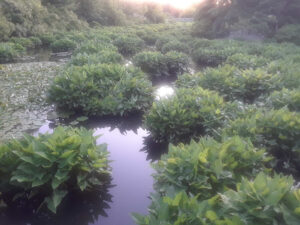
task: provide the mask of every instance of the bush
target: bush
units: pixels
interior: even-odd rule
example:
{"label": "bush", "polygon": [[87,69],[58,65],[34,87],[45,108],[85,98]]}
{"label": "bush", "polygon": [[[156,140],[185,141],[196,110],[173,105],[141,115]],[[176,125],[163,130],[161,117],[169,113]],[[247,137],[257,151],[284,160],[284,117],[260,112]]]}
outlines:
{"label": "bush", "polygon": [[275,36],[275,39],[279,42],[291,42],[297,45],[300,45],[300,39],[299,41],[300,31],[300,25],[298,24],[290,24],[282,27],[278,30]]}
{"label": "bush", "polygon": [[299,138],[300,134],[300,115],[297,113],[288,111],[287,109],[282,109],[278,110],[271,110],[267,112],[260,111],[254,114],[245,116],[246,117],[234,120],[224,132],[229,136],[238,135],[242,137],[249,138],[255,146],[264,146],[270,154],[271,154],[278,160],[274,162],[274,168],[280,172],[285,172],[289,174],[293,173],[295,176],[299,176],[300,168],[300,142]]}
{"label": "bush", "polygon": [[147,51],[149,52],[141,52],[134,56],[133,61],[135,65],[139,67],[145,72],[152,75],[153,76],[165,76],[169,75],[168,73],[168,69],[165,61],[165,57],[162,53],[158,52],[153,52]]}
{"label": "bush", "polygon": [[228,57],[239,52],[234,48],[229,47],[227,48],[199,48],[194,51],[193,51],[192,55],[194,62],[199,66],[208,67],[215,67],[219,65],[220,65],[226,61]]}
{"label": "bush", "polygon": [[165,55],[164,55],[159,52],[141,52],[136,55],[133,59],[134,64],[139,67],[145,72],[149,74],[154,78],[157,77],[172,76],[176,76],[183,73],[183,72],[187,70],[188,62],[188,56],[182,53],[174,52],[170,52]]}
{"label": "bush", "polygon": [[0,43],[0,63],[5,63],[12,62],[23,53],[25,52],[25,48],[22,46],[18,44],[6,42],[4,43]]}
{"label": "bush", "polygon": [[147,129],[148,129],[157,141],[169,141],[173,143],[189,141],[191,138],[195,138],[201,135],[212,134],[225,123],[227,118],[226,113],[229,109],[229,105],[226,105],[223,100],[217,93],[203,89],[199,87],[192,89],[178,89],[175,95],[165,99],[163,99],[153,103],[152,107],[146,116],[144,122]]}
{"label": "bush", "polygon": [[146,75],[136,68],[127,68],[123,66],[115,64],[105,65],[107,64],[98,64],[96,65],[85,65],[81,67],[72,66],[68,68],[59,76],[55,78],[54,82],[49,91],[49,100],[63,110],[82,113],[89,116],[118,115],[124,115],[139,111],[143,111],[150,107],[152,100],[152,87],[151,82],[147,79]]}
{"label": "bush", "polygon": [[265,58],[260,56],[244,54],[242,53],[237,53],[227,58],[227,59],[225,63],[231,65],[238,67],[240,69],[253,69],[260,68],[266,66],[269,62],[270,61]]}
{"label": "bush", "polygon": [[156,171],[154,175],[156,183],[155,188],[159,191],[168,190],[171,186],[177,190],[183,190],[189,194],[197,195],[198,199],[204,200],[213,197],[219,192],[223,192],[229,188],[234,188],[236,183],[241,181],[243,177],[255,177],[260,171],[264,170],[264,164],[271,159],[265,156],[265,151],[254,148],[252,144],[238,137],[234,137],[218,142],[210,138],[203,138],[197,143],[193,141],[187,145],[170,146],[168,154],[164,155],[158,163],[153,165]]}
{"label": "bush", "polygon": [[173,36],[163,35],[161,36],[159,36],[155,44],[155,46],[158,51],[162,51],[162,49],[163,45],[168,44],[166,43],[170,42],[174,40],[174,37]]}
{"label": "bush", "polygon": [[[87,191],[96,190],[102,187],[109,178],[110,168],[108,164],[108,153],[105,145],[96,146],[96,140],[92,132],[84,129],[75,129],[59,127],[54,130],[53,134],[40,135],[36,137],[25,135],[23,140],[13,140],[0,146],[0,151],[1,179],[0,188],[2,193],[1,197],[6,201],[21,199],[27,200],[42,199],[42,202],[39,202],[40,206],[47,205],[48,209],[55,213],[58,207],[70,190],[83,191]],[[11,199],[6,198],[6,195],[11,196]]]}
{"label": "bush", "polygon": [[118,52],[106,50],[104,50],[98,53],[89,55],[89,54],[84,53],[82,54],[80,53],[72,57],[69,63],[71,65],[82,66],[86,64],[96,64],[115,63],[121,63],[123,59],[122,54],[121,56]]}
{"label": "bush", "polygon": [[145,44],[143,40],[137,36],[126,36],[122,35],[115,39],[113,43],[118,49],[121,54],[125,56],[130,56],[135,54],[141,51],[145,46]]}
{"label": "bush", "polygon": [[243,225],[266,224],[297,225],[300,221],[299,209],[300,203],[300,190],[293,190],[293,178],[276,175],[272,178],[260,172],[254,180],[243,179],[241,183],[237,184],[235,190],[230,190],[224,193],[221,193],[207,200],[202,201],[198,201],[196,196],[191,196],[183,192],[179,192],[171,193],[163,197],[156,195],[151,195],[152,203],[149,209],[150,216],[142,216],[138,214],[133,214],[136,223],[140,225],[149,225],[164,224],[169,225],[174,224],[183,225]]}
{"label": "bush", "polygon": [[54,41],[51,45],[52,46],[50,46],[53,52],[64,52],[74,50],[76,47],[76,42],[73,41],[69,39],[65,38],[66,39],[62,39]]}
{"label": "bush", "polygon": [[278,109],[285,107],[286,107],[291,111],[295,111],[299,112],[300,110],[300,91],[299,89],[291,90],[287,89],[283,89],[280,91],[276,91],[272,93],[266,101],[268,106],[273,108]]}
{"label": "bush", "polygon": [[189,46],[186,44],[180,42],[176,40],[173,40],[163,45],[161,50],[164,54],[165,53],[172,51],[181,52],[188,54],[189,52]]}
{"label": "bush", "polygon": [[100,41],[90,40],[91,41],[86,41],[80,44],[78,48],[74,51],[74,55],[81,53],[82,55],[83,53],[90,54],[94,54],[98,53],[102,51],[117,51],[117,48],[113,45],[109,43],[104,41]]}
{"label": "bush", "polygon": [[42,44],[44,47],[48,47],[55,41],[55,37],[51,34],[43,34],[39,36],[40,40],[41,40]]}
{"label": "bush", "polygon": [[137,32],[137,34],[140,38],[144,40],[147,45],[151,45],[151,46],[155,44],[157,40],[158,36],[156,32],[147,30],[145,30]]}
{"label": "bush", "polygon": [[18,44],[25,48],[26,49],[34,48],[35,47],[34,44],[31,39],[27,38],[19,38],[13,37],[15,38],[11,38],[10,41],[16,44]]}
{"label": "bush", "polygon": [[185,87],[191,85],[199,85],[204,88],[217,91],[227,100],[238,100],[242,101],[246,103],[252,103],[259,97],[264,94],[267,94],[274,90],[278,89],[280,86],[280,77],[277,75],[268,74],[268,73],[261,69],[251,70],[241,70],[233,66],[227,65],[217,68],[208,68],[202,73],[195,75],[186,75],[178,81],[177,85]]}

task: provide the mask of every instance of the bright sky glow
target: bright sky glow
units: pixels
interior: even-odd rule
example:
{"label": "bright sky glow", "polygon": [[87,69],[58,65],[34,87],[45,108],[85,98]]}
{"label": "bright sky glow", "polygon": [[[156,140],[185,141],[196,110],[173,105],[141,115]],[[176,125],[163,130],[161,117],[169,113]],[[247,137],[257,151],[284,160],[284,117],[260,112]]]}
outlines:
{"label": "bright sky glow", "polygon": [[193,4],[202,2],[204,0],[135,0],[138,1],[150,1],[159,3],[164,4],[169,4],[177,8],[181,9],[185,9],[193,5]]}

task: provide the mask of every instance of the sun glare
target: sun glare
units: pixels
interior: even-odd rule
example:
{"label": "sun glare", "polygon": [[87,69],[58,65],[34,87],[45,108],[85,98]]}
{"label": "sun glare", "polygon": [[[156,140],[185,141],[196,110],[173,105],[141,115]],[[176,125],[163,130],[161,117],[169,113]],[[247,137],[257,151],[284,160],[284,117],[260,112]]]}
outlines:
{"label": "sun glare", "polygon": [[193,5],[194,4],[202,2],[204,0],[135,0],[138,1],[155,2],[163,4],[168,4],[180,9],[185,9]]}

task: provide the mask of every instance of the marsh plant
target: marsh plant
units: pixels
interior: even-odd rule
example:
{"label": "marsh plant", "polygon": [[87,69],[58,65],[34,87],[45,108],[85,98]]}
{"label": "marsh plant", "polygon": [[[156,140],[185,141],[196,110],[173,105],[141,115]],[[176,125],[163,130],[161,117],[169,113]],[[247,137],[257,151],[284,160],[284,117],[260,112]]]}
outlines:
{"label": "marsh plant", "polygon": [[59,108],[65,111],[82,113],[89,116],[120,115],[126,115],[131,113],[144,111],[149,108],[153,101],[152,90],[152,86],[146,75],[139,69],[132,67],[127,68],[118,64],[91,64],[93,65],[75,66],[68,67],[64,72],[55,78],[54,82],[49,91],[49,101],[55,104]]}
{"label": "marsh plant", "polygon": [[1,199],[9,204],[10,201],[20,199],[27,201],[37,199],[43,199],[39,204],[39,208],[45,206],[50,210],[55,213],[57,209],[69,191],[75,190],[80,192],[97,190],[109,180],[110,174],[108,155],[105,144],[100,145],[96,145],[96,137],[93,136],[93,132],[83,128],[77,129],[59,127],[54,130],[53,134],[41,134],[37,137],[26,135],[21,140],[12,140],[0,146],[1,183],[0,183]]}

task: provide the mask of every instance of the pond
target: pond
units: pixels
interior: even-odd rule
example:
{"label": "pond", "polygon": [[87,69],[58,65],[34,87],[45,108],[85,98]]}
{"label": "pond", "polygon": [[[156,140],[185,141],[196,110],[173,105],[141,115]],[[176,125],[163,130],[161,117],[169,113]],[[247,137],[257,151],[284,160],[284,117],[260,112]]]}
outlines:
{"label": "pond", "polygon": [[[151,139],[151,135],[146,130],[142,128],[142,115],[133,115],[127,118],[115,118],[93,119],[83,122],[81,125],[94,130],[94,135],[101,135],[97,140],[97,144],[106,143],[110,154],[112,173],[111,185],[100,193],[96,193],[81,195],[74,194],[69,196],[62,204],[62,206],[57,215],[37,213],[32,206],[21,203],[11,207],[5,211],[0,216],[0,225],[106,225],[134,225],[131,213],[147,214],[147,209],[150,203],[149,195],[153,190],[153,182],[152,173],[154,173],[150,163],[159,159],[161,155],[167,151],[168,144],[164,143],[156,143]],[[32,98],[37,99],[35,95],[44,96],[50,80],[55,76],[64,63],[47,62],[41,62],[21,63],[6,65],[6,71],[2,77],[3,81],[2,86],[7,89],[2,98],[10,103],[7,107],[7,114],[2,115],[2,121],[10,121],[9,118],[14,118],[14,114],[18,113],[18,120],[14,119],[9,125],[3,124],[4,129],[1,136],[4,138],[12,134],[17,138],[25,131],[30,133],[30,128],[34,129],[39,126],[40,128],[33,134],[52,132],[55,126],[53,121],[42,122],[51,114],[52,107],[46,106],[41,108],[40,102],[34,102],[28,103],[29,93],[35,94]],[[172,95],[174,91],[172,87],[161,83],[155,90],[156,101]],[[44,79],[43,74],[48,74],[51,69],[51,75]],[[36,89],[38,81],[41,91],[37,93]],[[46,61],[48,57],[47,53],[39,53],[44,55]],[[36,109],[37,117],[31,118]],[[24,106],[24,110],[20,111],[21,102]],[[11,87],[11,84],[18,84],[18,87]],[[24,117],[26,111],[30,117]],[[15,96],[20,96],[20,102]],[[34,121],[35,126],[31,125]],[[45,125],[40,126],[41,123]]]}

